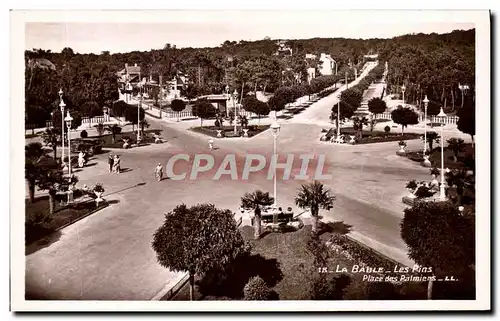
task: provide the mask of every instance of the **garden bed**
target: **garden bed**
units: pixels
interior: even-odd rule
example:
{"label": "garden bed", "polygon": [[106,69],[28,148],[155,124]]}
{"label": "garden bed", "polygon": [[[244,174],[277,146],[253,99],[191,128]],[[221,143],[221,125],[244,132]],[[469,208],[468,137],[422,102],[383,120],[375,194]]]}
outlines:
{"label": "garden bed", "polygon": [[[418,282],[391,285],[384,282],[368,282],[362,279],[366,273],[359,273],[351,272],[358,266],[382,267],[391,272],[397,263],[367,247],[354,241],[346,236],[333,232],[324,232],[319,238],[324,242],[329,241],[327,265],[318,266],[313,255],[307,245],[311,238],[311,226],[306,226],[300,230],[288,233],[270,233],[257,240],[253,239],[253,227],[245,226],[241,230],[243,236],[252,246],[251,257],[240,266],[235,275],[223,275],[224,282],[220,281],[221,277],[214,279],[215,286],[210,287],[210,282],[197,276],[194,296],[196,300],[241,300],[243,286],[251,276],[259,275],[276,292],[278,300],[311,300],[316,292],[312,292],[311,288],[328,287],[329,282],[335,282],[332,278],[341,277],[346,282],[342,288],[336,288],[333,299],[347,299],[352,300],[373,298],[374,294],[383,299],[425,299],[426,293],[426,283]],[[189,286],[185,285],[171,300],[189,300]],[[372,284],[381,285],[382,289],[380,293],[373,294],[369,288]],[[344,273],[336,272],[340,269],[346,269]],[[324,271],[325,267],[328,273],[319,273],[320,270]],[[390,287],[389,291],[383,289]],[[383,273],[383,277],[389,274]]]}
{"label": "garden bed", "polygon": [[[412,133],[406,133],[402,136],[401,133],[394,133],[382,131],[365,131],[365,129],[362,133],[362,139],[356,141],[356,144],[365,144],[386,142],[417,139],[420,139],[420,134]],[[341,128],[341,135],[349,135],[356,136],[356,131],[351,127]],[[336,128],[332,128],[325,134],[327,142],[336,134]]]}
{"label": "garden bed", "polygon": [[49,213],[49,196],[43,196],[36,199],[34,203],[26,203],[25,208],[25,238],[26,246],[49,235],[61,228],[71,224],[109,205],[107,202],[103,201],[97,207],[95,201],[91,198],[85,198],[80,191],[74,191],[74,203],[69,205],[61,206],[60,201],[65,196],[60,196],[56,197],[54,213],[51,217]]}
{"label": "garden bed", "polygon": [[[466,144],[464,150],[458,153],[458,161],[456,162],[454,161],[453,152],[445,146],[444,151],[444,167],[451,169],[465,169],[467,168],[463,162],[463,161],[468,154],[476,155],[472,144]],[[429,161],[431,162],[431,167],[441,168],[441,149],[438,145],[437,147],[433,147],[433,150],[429,157]],[[423,162],[423,151],[408,151],[405,156],[409,159],[416,162]]]}
{"label": "garden bed", "polygon": [[[91,138],[99,139],[103,141],[102,148],[122,148],[124,142],[122,138],[127,137],[130,139],[128,144],[135,144],[136,142],[137,133],[132,131],[128,132],[123,132],[115,135],[115,141],[113,144],[112,134],[107,134],[99,136],[92,136]],[[142,137],[141,144],[147,144],[154,143],[153,134],[161,134],[161,130],[149,129],[151,130],[144,130]]]}
{"label": "garden bed", "polygon": [[[222,130],[222,137],[225,138],[239,137],[243,137],[243,131],[239,125],[237,129],[239,132],[234,136],[234,126],[225,126],[221,127],[209,126],[205,126],[201,127],[194,127],[190,128],[190,130],[207,135],[208,136],[216,138],[222,138],[217,136],[217,130]],[[247,127],[248,129],[248,137],[254,136],[266,130],[271,126],[267,125],[251,125]]]}

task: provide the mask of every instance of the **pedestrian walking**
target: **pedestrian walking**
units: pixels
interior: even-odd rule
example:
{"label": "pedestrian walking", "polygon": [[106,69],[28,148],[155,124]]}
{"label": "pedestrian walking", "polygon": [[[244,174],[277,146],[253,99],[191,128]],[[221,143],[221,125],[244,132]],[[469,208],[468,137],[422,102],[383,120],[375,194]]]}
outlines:
{"label": "pedestrian walking", "polygon": [[114,160],[112,153],[110,153],[108,157],[109,172],[110,174],[113,170]]}
{"label": "pedestrian walking", "polygon": [[117,155],[114,156],[113,169],[113,173],[117,173],[116,174],[120,173],[120,161],[121,161],[119,156]]}
{"label": "pedestrian walking", "polygon": [[155,176],[157,181],[161,181],[163,177],[163,173],[162,164],[160,163],[158,163],[155,169]]}
{"label": "pedestrian walking", "polygon": [[213,150],[213,144],[214,142],[211,138],[208,143],[209,145],[209,149],[212,150]]}
{"label": "pedestrian walking", "polygon": [[84,167],[85,159],[84,160],[84,155],[83,151],[80,151],[78,157],[78,165],[80,168]]}

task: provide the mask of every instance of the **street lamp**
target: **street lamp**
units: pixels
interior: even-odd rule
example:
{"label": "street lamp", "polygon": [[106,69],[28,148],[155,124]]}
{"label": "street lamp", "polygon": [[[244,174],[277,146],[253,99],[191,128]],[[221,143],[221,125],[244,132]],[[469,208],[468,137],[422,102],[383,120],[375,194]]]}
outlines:
{"label": "street lamp", "polygon": [[401,88],[402,92],[403,106],[403,108],[405,104],[405,100],[404,96],[406,88],[404,84],[403,84]]}
{"label": "street lamp", "polygon": [[237,133],[237,112],[236,114],[237,102],[238,93],[235,88],[235,91],[233,93],[234,111],[234,134],[236,137]]}
{"label": "street lamp", "polygon": [[276,151],[277,147],[277,139],[279,135],[280,130],[280,126],[275,120],[270,126],[274,144],[273,153],[275,162],[274,163],[274,195],[273,193],[274,199],[274,208],[275,210],[273,219],[274,223],[277,223],[277,214],[276,210],[277,206],[277,179],[276,175],[277,155]]}
{"label": "street lamp", "polygon": [[[61,111],[61,126],[62,124],[61,131],[62,131],[61,134],[62,152],[61,161],[62,159],[62,164],[64,164],[64,117],[64,110],[66,105],[65,104],[63,100],[63,92],[61,88],[58,93],[59,93],[60,99],[60,104],[59,104]],[[63,165],[63,171],[64,169],[65,165],[64,167]]]}
{"label": "street lamp", "polygon": [[225,88],[226,92],[226,116],[228,119],[229,115],[228,113],[229,105],[230,96],[229,93],[229,87],[227,84]]}
{"label": "street lamp", "polygon": [[444,112],[442,106],[440,112],[437,116],[441,121],[441,137],[440,141],[441,143],[441,174],[440,195],[440,200],[443,201],[445,200],[445,190],[444,171],[445,173],[444,164],[444,131],[445,117],[447,116]]}
{"label": "street lamp", "polygon": [[68,171],[69,175],[68,182],[69,180],[68,189],[68,204],[72,202],[71,178],[72,174],[71,173],[71,155],[70,130],[73,119],[70,114],[67,110],[67,115],[64,119],[63,121],[66,122],[67,127],[68,131],[67,130],[68,142]]}
{"label": "street lamp", "polygon": [[426,155],[427,147],[426,133],[427,115],[427,110],[429,101],[426,95],[423,101],[424,103],[424,151],[423,155],[424,159],[424,165],[428,166],[430,165],[429,156]]}
{"label": "street lamp", "polygon": [[138,119],[137,130],[137,144],[139,144],[140,139],[141,141],[140,132],[140,110],[142,106],[142,84],[140,83],[138,83],[139,91],[140,101],[138,105],[137,114],[138,112],[137,121]]}
{"label": "street lamp", "polygon": [[338,97],[338,101],[337,106],[338,107],[337,114],[337,141],[339,141],[340,135],[340,102],[341,96],[339,93]]}

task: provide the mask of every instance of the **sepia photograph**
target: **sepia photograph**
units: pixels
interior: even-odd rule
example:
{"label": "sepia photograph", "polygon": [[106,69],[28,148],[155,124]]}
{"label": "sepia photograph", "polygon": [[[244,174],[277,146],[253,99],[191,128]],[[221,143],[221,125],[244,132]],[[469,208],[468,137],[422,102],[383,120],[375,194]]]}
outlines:
{"label": "sepia photograph", "polygon": [[11,10],[11,148],[17,152],[11,152],[11,310],[16,311],[259,311],[490,310],[491,290],[490,257],[490,11],[372,10],[335,11],[211,10],[61,11]]}

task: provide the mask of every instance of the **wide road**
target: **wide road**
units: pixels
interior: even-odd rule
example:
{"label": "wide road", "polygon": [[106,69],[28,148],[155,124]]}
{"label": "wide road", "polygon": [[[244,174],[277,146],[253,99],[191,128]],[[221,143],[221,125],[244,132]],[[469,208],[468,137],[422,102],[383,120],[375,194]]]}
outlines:
{"label": "wide road", "polygon": [[[260,153],[270,160],[273,144],[271,134],[266,132],[249,139],[234,139],[216,140],[216,150],[209,151],[206,136],[184,130],[182,123],[171,123],[150,119],[151,128],[161,128],[168,143],[117,151],[122,157],[122,174],[108,174],[105,154],[99,155],[90,163],[97,163],[77,173],[81,184],[93,185],[98,182],[103,183],[106,190],[104,197],[113,203],[107,208],[64,229],[49,240],[28,247],[26,261],[26,285],[29,296],[49,299],[118,300],[149,300],[182,276],[159,266],[151,246],[152,235],[164,220],[164,214],[180,203],[192,204],[210,202],[237,212],[241,195],[258,188],[273,193],[273,181],[267,179],[267,170],[251,175],[248,181],[230,179],[227,175],[218,180],[212,179],[217,168],[202,174],[195,179],[154,181],[153,169],[158,162],[165,164],[172,155],[180,153],[190,154],[205,153],[213,155],[217,167],[227,154],[234,153],[240,173],[247,153]],[[405,184],[409,179],[430,180],[428,170],[395,155],[397,142],[355,146],[339,146],[319,141],[321,125],[313,124],[332,107],[323,100],[308,108],[308,118],[282,122],[278,145],[279,155],[294,154],[295,160],[293,174],[300,169],[299,154],[326,155],[325,171],[333,177],[322,182],[337,196],[334,208],[330,212],[322,211],[323,221],[342,221],[351,226],[352,236],[371,244],[387,254],[402,260],[406,259],[406,248],[399,235],[399,225],[404,207],[400,198],[405,195]],[[278,204],[283,207],[291,206],[294,210],[299,211],[293,204],[296,191],[304,181],[294,179],[283,181],[280,177],[283,172],[278,169]],[[176,173],[191,170],[191,163],[180,161],[175,168]],[[420,146],[421,141],[409,141],[409,148]],[[316,162],[311,162],[310,171],[314,173]]]}

